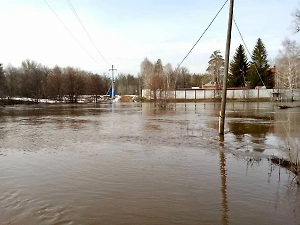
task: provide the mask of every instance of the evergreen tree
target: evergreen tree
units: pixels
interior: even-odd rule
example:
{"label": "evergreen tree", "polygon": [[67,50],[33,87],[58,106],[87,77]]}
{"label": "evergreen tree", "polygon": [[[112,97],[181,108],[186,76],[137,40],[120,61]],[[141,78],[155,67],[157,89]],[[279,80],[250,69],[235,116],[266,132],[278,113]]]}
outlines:
{"label": "evergreen tree", "polygon": [[222,85],[222,77],[224,70],[224,61],[223,56],[222,56],[220,51],[218,49],[211,54],[210,59],[208,63],[209,65],[207,69],[212,78],[211,80],[221,87]]}
{"label": "evergreen tree", "polygon": [[251,58],[252,60],[250,66],[248,78],[247,80],[249,81],[250,88],[254,88],[257,86],[261,86],[265,85],[268,88],[272,88],[274,83],[274,80],[270,71],[269,68],[270,67],[267,58],[267,52],[265,46],[260,38],[258,38],[257,42],[254,48]]}
{"label": "evergreen tree", "polygon": [[247,73],[249,68],[249,64],[246,56],[245,53],[243,45],[239,45],[239,46],[236,50],[236,52],[230,64],[230,74],[228,78],[228,87],[245,87],[245,77],[247,77]]}
{"label": "evergreen tree", "polygon": [[161,59],[158,59],[154,66],[154,74],[159,75],[157,76],[161,76],[163,73],[163,68]]}

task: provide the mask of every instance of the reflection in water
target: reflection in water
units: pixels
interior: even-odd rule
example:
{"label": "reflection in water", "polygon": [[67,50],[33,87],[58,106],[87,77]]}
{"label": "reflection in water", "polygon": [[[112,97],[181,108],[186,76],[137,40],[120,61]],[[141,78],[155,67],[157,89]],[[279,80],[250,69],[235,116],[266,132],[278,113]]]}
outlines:
{"label": "reflection in water", "polygon": [[0,126],[0,139],[4,139],[5,137],[5,133],[4,129]]}
{"label": "reflection in water", "polygon": [[280,138],[281,142],[281,147],[284,152],[285,152],[285,156],[289,158],[291,161],[295,162],[300,160],[300,135],[299,137],[300,131],[300,108],[289,108],[291,109],[280,110],[279,109],[275,115],[275,119],[276,123],[275,124],[274,135],[275,135]]}
{"label": "reflection in water", "polygon": [[272,103],[266,102],[256,102],[258,103],[252,102],[241,102],[243,103],[237,102],[231,102],[227,105],[226,110],[227,108],[226,117],[229,118],[243,118],[259,120],[272,121],[274,116],[272,113],[274,111],[274,107]]}
{"label": "reflection in water", "polygon": [[222,187],[221,185],[222,199],[222,209],[223,207],[222,221],[223,225],[228,225],[228,213],[229,209],[228,208],[227,191],[226,176],[227,178],[226,169],[226,161],[225,154],[224,152],[220,152],[220,168]]}
{"label": "reflection in water", "polygon": [[[269,155],[276,154],[274,155],[288,157],[291,153],[295,159],[297,158],[297,154],[300,150],[300,140],[299,136],[300,130],[300,108],[292,108],[285,110],[280,110],[275,104],[268,102],[250,103],[252,102],[229,102],[227,106],[225,131],[226,141],[231,143],[231,148],[236,150],[263,153]],[[207,120],[206,125],[214,129],[218,129],[218,120]]]}
{"label": "reflection in water", "polygon": [[254,151],[263,152],[265,149],[262,147],[265,146],[266,140],[267,135],[270,133],[270,129],[272,129],[272,125],[269,123],[264,123],[266,122],[261,123],[253,122],[253,121],[248,122],[243,120],[244,121],[228,121],[227,125],[231,133],[235,135],[236,139],[236,141],[243,142],[247,141],[249,139],[249,135],[251,136],[251,140],[250,141],[255,144],[253,149]]}
{"label": "reflection in water", "polygon": [[[222,221],[223,225],[227,225],[229,224],[228,215],[229,210],[228,206],[227,193],[227,185],[226,180],[227,182],[226,160],[225,153],[222,151],[220,151],[220,165],[221,183],[222,202],[222,207],[223,211],[222,216]],[[224,135],[219,135],[219,144],[222,148],[222,150],[225,146],[224,145]]]}
{"label": "reflection in water", "polygon": [[259,102],[255,103],[246,103],[238,104],[233,102],[230,107],[229,105],[227,116],[229,118],[227,123],[229,131],[236,137],[236,141],[241,142],[245,142],[249,141],[253,143],[253,150],[261,153],[265,151],[264,147],[266,143],[268,134],[273,130],[273,123],[271,122],[274,118],[272,113],[269,113],[274,109],[267,103],[263,103]]}

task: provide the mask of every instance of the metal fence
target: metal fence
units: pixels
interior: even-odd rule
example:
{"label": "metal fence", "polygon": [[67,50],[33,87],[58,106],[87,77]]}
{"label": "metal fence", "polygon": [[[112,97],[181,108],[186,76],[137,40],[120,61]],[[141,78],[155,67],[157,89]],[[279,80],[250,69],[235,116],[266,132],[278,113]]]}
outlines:
{"label": "metal fence", "polygon": [[[262,99],[271,100],[275,100],[296,101],[300,100],[300,89],[241,89],[236,90],[227,90],[227,99],[246,100]],[[199,100],[220,99],[222,95],[222,90],[202,89],[179,89],[175,90],[163,91],[157,90],[156,95],[157,99],[165,98],[179,100]],[[142,89],[142,97],[146,98],[146,99],[150,100],[154,99],[154,93],[148,89]]]}

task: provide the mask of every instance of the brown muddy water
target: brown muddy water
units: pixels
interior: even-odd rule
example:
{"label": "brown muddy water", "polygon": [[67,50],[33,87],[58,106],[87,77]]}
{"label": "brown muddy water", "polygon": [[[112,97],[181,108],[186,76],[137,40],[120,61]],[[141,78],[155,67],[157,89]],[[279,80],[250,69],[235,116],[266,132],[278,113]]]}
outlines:
{"label": "brown muddy water", "polygon": [[91,105],[47,105],[6,107],[0,109],[0,224],[22,225],[61,224],[228,224],[300,224],[300,189],[296,186],[291,173],[270,163],[267,159],[270,155],[288,156],[287,146],[299,146],[300,120],[300,108],[279,109],[272,103],[236,103],[227,104],[226,134],[223,142],[218,135],[218,125],[219,103],[179,103],[172,110],[162,111],[150,104],[126,103]]}

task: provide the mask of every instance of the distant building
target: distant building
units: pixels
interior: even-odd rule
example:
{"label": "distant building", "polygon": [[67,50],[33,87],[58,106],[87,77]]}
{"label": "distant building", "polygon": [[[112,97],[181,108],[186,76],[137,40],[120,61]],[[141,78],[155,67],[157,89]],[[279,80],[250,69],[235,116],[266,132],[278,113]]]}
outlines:
{"label": "distant building", "polygon": [[[211,81],[205,84],[202,84],[202,89],[217,90],[219,90],[223,88],[215,82],[213,81]],[[273,80],[272,81],[275,87],[276,87],[275,83],[276,79],[276,68],[274,64],[274,67],[271,67],[267,70],[271,72],[271,76]],[[229,91],[229,89],[234,90],[241,90],[248,89],[249,87],[249,82],[246,81],[246,87],[237,87],[227,88]],[[266,87],[264,86],[258,86],[254,88],[257,89],[266,89]]]}
{"label": "distant building", "polygon": [[266,86],[256,86],[255,89],[266,89]]}
{"label": "distant building", "polygon": [[276,71],[276,68],[274,64],[274,67],[270,67],[268,70],[272,73],[271,74],[275,75]]}
{"label": "distant building", "polygon": [[212,81],[205,84],[202,84],[202,89],[206,89],[215,90],[221,89],[221,88],[216,82]]}
{"label": "distant building", "polygon": [[270,67],[268,70],[270,71],[272,79],[273,88],[278,88],[278,85],[276,81],[277,81],[276,74],[276,68],[274,64],[274,67]]}

